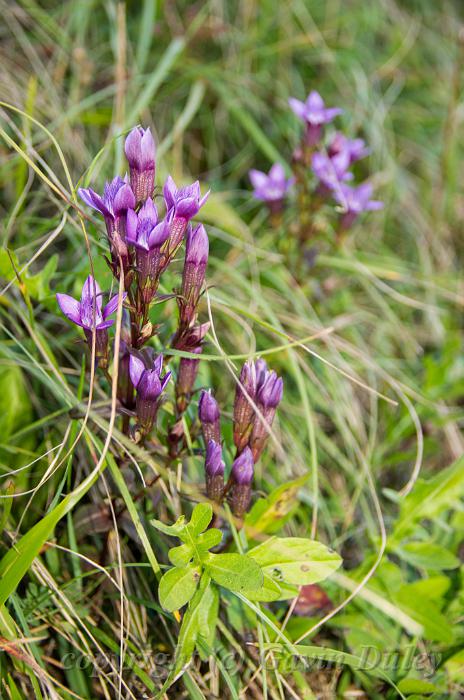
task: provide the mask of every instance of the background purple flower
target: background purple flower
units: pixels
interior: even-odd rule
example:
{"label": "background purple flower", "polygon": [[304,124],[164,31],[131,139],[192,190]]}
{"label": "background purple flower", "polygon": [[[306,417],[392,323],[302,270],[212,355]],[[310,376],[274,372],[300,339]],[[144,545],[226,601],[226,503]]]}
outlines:
{"label": "background purple flower", "polygon": [[350,163],[350,158],[347,151],[342,151],[331,157],[326,153],[318,152],[313,154],[311,163],[312,169],[317,178],[328,188],[332,190],[338,188],[342,181],[350,180],[354,177],[348,170]]}
{"label": "background purple flower", "polygon": [[358,214],[364,211],[383,209],[383,202],[371,199],[373,188],[370,183],[364,183],[356,187],[351,187],[347,185],[342,185],[339,192],[334,193],[336,199],[346,212]]}
{"label": "background purple flower", "polygon": [[295,98],[289,98],[288,102],[290,107],[297,117],[309,124],[315,126],[321,125],[332,121],[334,117],[341,114],[343,110],[339,108],[326,108],[323,99],[317,91],[311,91],[308,96],[305,102],[299,100]]}
{"label": "background purple flower", "polygon": [[287,194],[288,190],[293,183],[295,179],[285,177],[285,171],[283,167],[280,163],[275,163],[271,168],[268,174],[255,169],[249,170],[249,177],[254,190],[253,194],[255,198],[259,199],[268,203],[281,202]]}
{"label": "background purple flower", "polygon": [[343,154],[346,154],[350,164],[367,156],[370,154],[370,149],[366,147],[365,141],[361,138],[353,139],[348,139],[342,132],[337,132],[330,143],[328,150],[328,154],[330,158]]}

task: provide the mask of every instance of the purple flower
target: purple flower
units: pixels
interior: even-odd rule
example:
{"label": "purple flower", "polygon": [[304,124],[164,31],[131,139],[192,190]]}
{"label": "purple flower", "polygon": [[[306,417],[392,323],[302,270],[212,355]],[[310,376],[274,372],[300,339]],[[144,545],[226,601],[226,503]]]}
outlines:
{"label": "purple flower", "polygon": [[343,110],[339,108],[326,108],[324,101],[317,91],[311,91],[308,96],[305,102],[299,100],[295,98],[289,98],[288,102],[290,107],[297,117],[309,124],[315,126],[327,123],[332,121],[334,117],[341,114]]}
{"label": "purple flower", "polygon": [[257,363],[250,360],[243,365],[236,388],[234,405],[233,418],[234,431],[233,433],[234,443],[239,453],[247,446],[252,430],[255,410],[252,404],[256,397],[256,389],[257,385],[256,368]]}
{"label": "purple flower", "polygon": [[353,188],[346,185],[341,187],[341,194],[336,198],[346,211],[358,214],[364,211],[373,210],[378,210],[383,208],[383,202],[371,199],[373,188],[370,183],[365,183]]}
{"label": "purple flower", "polygon": [[125,142],[125,152],[130,168],[130,178],[131,186],[135,196],[136,202],[143,202],[152,197],[154,189],[155,165],[155,145],[153,137],[149,128],[145,130],[140,127],[135,127],[128,135]]}
{"label": "purple flower", "polygon": [[343,111],[339,108],[326,108],[323,100],[317,91],[311,91],[305,102],[299,100],[295,98],[290,98],[288,102],[290,107],[297,117],[306,123],[307,127],[306,141],[308,146],[313,146],[319,141],[322,133],[322,126],[326,123],[330,122]]}
{"label": "purple flower", "polygon": [[81,198],[85,203],[103,215],[107,226],[108,235],[112,235],[114,230],[118,228],[128,209],[134,208],[136,203],[135,198],[126,176],[123,180],[120,176],[116,176],[111,183],[105,183],[103,196],[98,195],[94,190],[81,188],[78,191]]}
{"label": "purple flower", "polygon": [[383,208],[383,202],[371,199],[373,191],[372,185],[366,182],[356,187],[350,187],[347,185],[342,185],[338,191],[334,191],[334,196],[343,209],[341,220],[341,227],[345,229],[349,228],[360,214],[364,211],[378,210]]}
{"label": "purple flower", "polygon": [[224,477],[225,465],[222,456],[222,449],[220,444],[211,439],[207,444],[205,460],[205,466],[206,488],[208,498],[219,502],[222,498],[224,487]]}
{"label": "purple flower", "polygon": [[117,175],[110,183],[105,183],[103,198],[90,188],[86,189],[82,188],[78,190],[81,199],[91,207],[103,215],[111,247],[114,273],[117,274],[119,257],[121,257],[125,271],[129,268],[129,258],[125,238],[126,210],[135,208],[136,202],[132,189],[128,183],[127,176],[123,179]]}
{"label": "purple flower", "polygon": [[328,148],[329,157],[331,158],[342,153],[346,153],[350,164],[365,157],[370,154],[370,149],[366,147],[365,141],[360,138],[350,140],[345,135],[338,131],[333,138]]}
{"label": "purple flower", "polygon": [[314,153],[312,157],[312,169],[314,173],[325,187],[331,190],[339,188],[342,181],[350,180],[354,177],[348,170],[350,163],[349,153],[346,151],[342,151],[331,157],[325,153],[319,152]]}
{"label": "purple flower", "polygon": [[167,211],[174,210],[176,218],[182,218],[188,221],[195,216],[206,201],[209,195],[209,190],[202,198],[198,180],[191,185],[181,188],[177,188],[171,176],[169,175],[163,188],[163,192]]}
{"label": "purple flower", "polygon": [[220,443],[220,412],[218,404],[214,397],[212,396],[211,389],[207,391],[202,391],[200,397],[198,409],[199,417],[201,424],[205,442],[208,446],[209,441],[213,439],[216,443]]}
{"label": "purple flower", "polygon": [[132,208],[127,211],[126,234],[126,240],[136,247],[136,265],[138,273],[137,280],[145,304],[149,304],[156,292],[158,286],[161,267],[161,248],[167,239],[170,231],[169,223],[166,219],[158,223],[158,216],[156,207],[151,199],[148,199],[137,214]]}
{"label": "purple flower", "polygon": [[180,325],[186,327],[190,326],[194,321],[197,307],[202,287],[204,282],[209,250],[209,241],[204,225],[200,224],[194,229],[190,228],[187,233],[186,250],[182,281],[181,295],[177,298],[180,312]]}
{"label": "purple flower", "polygon": [[[63,314],[76,324],[83,328],[91,349],[92,346],[92,332],[95,327],[96,335],[96,356],[101,367],[105,367],[105,360],[107,363],[107,350],[108,338],[107,329],[115,322],[107,317],[116,311],[118,303],[118,295],[114,295],[102,311],[102,293],[96,280],[90,274],[83,285],[80,302],[67,294],[60,293],[56,294],[57,301]],[[127,296],[124,292],[123,299]]]}
{"label": "purple flower", "polygon": [[233,513],[238,517],[242,517],[248,509],[251,498],[251,485],[254,473],[254,462],[252,452],[248,446],[243,451],[235,460],[232,465],[231,477],[233,484],[231,498],[231,505]]}
{"label": "purple flower", "polygon": [[166,258],[165,267],[169,263],[183,239],[188,222],[195,216],[206,201],[209,195],[209,190],[202,198],[201,195],[199,182],[197,181],[191,185],[181,188],[177,188],[171,176],[168,176],[163,191],[167,213],[171,215],[170,224],[170,233]]}
{"label": "purple flower", "polygon": [[281,207],[283,200],[295,179],[285,177],[285,171],[283,167],[280,163],[275,163],[270,169],[269,174],[253,169],[249,171],[249,177],[254,190],[253,194],[255,198],[264,201],[273,207],[273,209]]}
{"label": "purple flower", "polygon": [[155,359],[147,353],[143,358],[132,354],[130,358],[129,366],[130,378],[137,391],[136,404],[136,410],[139,428],[144,435],[150,431],[156,418],[160,397],[171,377],[171,373],[169,370],[162,378],[161,374],[163,363],[163,358],[161,354]]}

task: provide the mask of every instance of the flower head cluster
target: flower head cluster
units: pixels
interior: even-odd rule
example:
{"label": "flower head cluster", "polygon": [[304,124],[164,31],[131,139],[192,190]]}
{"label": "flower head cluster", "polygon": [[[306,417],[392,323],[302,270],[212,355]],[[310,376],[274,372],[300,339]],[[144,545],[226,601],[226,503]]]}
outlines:
{"label": "flower head cluster", "polygon": [[[159,211],[153,200],[156,170],[154,138],[149,128],[135,127],[127,136],[124,148],[130,174],[105,183],[102,196],[91,188],[79,188],[79,194],[84,203],[103,216],[111,255],[110,267],[117,281],[122,276],[125,290],[118,377],[118,396],[125,419],[126,432],[135,407],[136,433],[143,438],[148,434],[155,422],[161,395],[171,375],[170,371],[161,377],[162,357],[155,358],[141,349],[158,329],[150,320],[150,308],[157,294],[161,276],[171,262],[185,236],[187,240],[181,288],[176,296],[179,307],[179,323],[173,341],[175,347],[199,356],[209,324],[197,324],[197,309],[204,283],[209,245],[207,233],[202,225],[192,227],[190,222],[198,213],[210,193],[202,196],[199,181],[179,189],[169,175],[164,185],[164,213]],[[117,309],[117,295],[103,309],[100,287],[90,276],[85,284],[80,302],[64,294],[57,295],[59,305],[65,315],[83,328],[89,343],[95,338],[96,357],[100,367],[108,368],[108,328],[113,322],[107,317]],[[186,409],[198,370],[198,360],[194,358],[181,358],[176,383],[177,418]]]}

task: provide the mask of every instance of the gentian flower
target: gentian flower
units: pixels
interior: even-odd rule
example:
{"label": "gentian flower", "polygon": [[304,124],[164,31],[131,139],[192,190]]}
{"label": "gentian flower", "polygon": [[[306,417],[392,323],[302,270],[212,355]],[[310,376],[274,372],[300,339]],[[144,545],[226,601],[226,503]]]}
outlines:
{"label": "gentian flower", "polygon": [[222,449],[220,444],[212,439],[207,444],[205,463],[206,490],[208,498],[220,502],[224,491],[224,477],[225,465],[222,456]]}
{"label": "gentian flower", "polygon": [[154,189],[155,167],[155,143],[149,127],[145,130],[140,127],[134,127],[125,140],[125,152],[130,168],[130,183],[137,203],[144,202],[152,197]]}
{"label": "gentian flower", "polygon": [[257,383],[255,363],[250,360],[243,365],[236,388],[233,415],[233,437],[238,453],[242,452],[248,444],[253,426],[254,415],[255,411],[251,402],[255,400]]}
{"label": "gentian flower", "polygon": [[127,242],[134,245],[136,249],[137,280],[145,304],[149,304],[156,292],[158,286],[161,266],[161,249],[169,235],[169,223],[166,219],[158,223],[158,216],[156,207],[151,199],[148,199],[137,214],[132,208],[127,211],[126,238]]}
{"label": "gentian flower", "polygon": [[126,210],[135,208],[136,203],[134,195],[126,177],[122,178],[117,175],[111,183],[105,183],[103,198],[90,188],[86,189],[82,188],[78,190],[81,199],[88,205],[103,215],[111,248],[114,271],[116,275],[120,256],[126,273],[129,266],[129,257],[125,237]]}
{"label": "gentian flower", "polygon": [[161,354],[154,360],[153,355],[146,353],[143,359],[139,356],[132,354],[130,358],[129,366],[130,378],[137,392],[136,399],[136,411],[138,422],[138,426],[142,434],[145,435],[150,431],[155,421],[160,401],[160,397],[171,377],[171,373],[169,370],[162,378],[161,374],[163,363],[163,358]]}
{"label": "gentian flower", "polygon": [[[96,358],[101,368],[106,368],[108,364],[108,336],[107,329],[115,322],[107,318],[116,311],[118,303],[118,294],[114,295],[102,310],[102,293],[97,281],[90,274],[83,285],[80,302],[67,294],[59,293],[55,294],[62,313],[73,322],[83,328],[90,350],[92,346],[92,333],[95,328],[95,348]],[[124,292],[123,299],[127,296]]]}
{"label": "gentian flower", "polygon": [[181,188],[177,188],[171,176],[168,176],[163,191],[167,214],[171,214],[170,225],[170,235],[167,247],[167,260],[171,259],[177,249],[182,241],[188,222],[195,216],[206,201],[209,195],[209,191],[201,198],[200,185],[198,181],[188,186]]}
{"label": "gentian flower", "polygon": [[256,390],[256,403],[262,416],[255,415],[249,443],[252,451],[254,462],[258,460],[268,439],[269,433],[269,429],[272,425],[275,415],[277,407],[282,398],[283,392],[283,380],[273,371],[268,370],[265,361],[261,359],[256,364],[257,387]]}
{"label": "gentian flower", "polygon": [[294,183],[294,178],[285,178],[285,171],[283,167],[280,163],[276,163],[270,168],[269,175],[252,168],[249,172],[249,177],[254,190],[253,194],[255,198],[266,202],[272,211],[279,211],[282,207],[283,201],[290,187]]}
{"label": "gentian flower", "polygon": [[195,229],[189,228],[187,233],[186,248],[181,290],[181,294],[178,299],[178,303],[180,311],[180,325],[187,327],[193,323],[202,287],[204,282],[209,250],[209,242],[207,233],[203,225],[199,224]]}
{"label": "gentian flower", "polygon": [[380,210],[383,206],[383,202],[371,199],[373,191],[372,185],[366,182],[354,188],[347,185],[342,185],[338,191],[334,191],[334,196],[344,210],[341,219],[340,224],[343,230],[349,228],[363,211]]}
{"label": "gentian flower", "polygon": [[332,121],[334,117],[342,113],[341,108],[326,108],[323,100],[317,91],[311,91],[305,102],[299,100],[295,98],[290,98],[288,102],[290,107],[297,117],[307,124],[306,142],[308,146],[313,146],[319,142],[322,132],[322,128],[324,124]]}
{"label": "gentian flower", "polygon": [[221,442],[220,427],[220,412],[218,404],[211,392],[211,390],[205,391],[205,390],[201,392],[198,409],[199,417],[202,428],[203,436],[207,446],[212,439],[217,443]]}
{"label": "gentian flower", "polygon": [[251,488],[254,472],[254,462],[252,452],[248,446],[243,451],[235,460],[232,465],[231,478],[233,484],[231,495],[231,505],[234,516],[241,517],[247,512],[251,498]]}
{"label": "gentian flower", "polygon": [[366,147],[365,141],[363,139],[359,138],[353,140],[349,139],[343,134],[341,132],[337,132],[333,138],[327,150],[330,158],[332,158],[342,153],[346,153],[348,157],[350,165],[355,162],[369,155],[370,153],[370,149]]}
{"label": "gentian flower", "polygon": [[348,151],[342,151],[330,157],[326,153],[318,152],[314,153],[312,157],[312,170],[316,176],[327,189],[334,190],[340,187],[340,183],[344,181],[350,180],[354,177],[348,170],[350,163],[350,157]]}

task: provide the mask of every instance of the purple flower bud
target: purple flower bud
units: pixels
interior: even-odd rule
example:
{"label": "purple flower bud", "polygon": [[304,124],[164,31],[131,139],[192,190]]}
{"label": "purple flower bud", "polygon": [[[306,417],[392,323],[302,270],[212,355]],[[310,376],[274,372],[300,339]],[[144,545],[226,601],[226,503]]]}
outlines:
{"label": "purple flower bud", "polygon": [[291,109],[298,118],[305,122],[307,126],[306,141],[307,145],[312,147],[319,142],[322,134],[322,126],[326,123],[331,122],[335,116],[341,114],[343,110],[336,108],[326,108],[323,100],[317,91],[311,91],[304,103],[296,98],[290,98],[288,102]]}
{"label": "purple flower bud", "polygon": [[180,312],[180,320],[182,326],[189,326],[194,322],[195,314],[204,280],[205,278],[206,266],[208,258],[209,244],[207,233],[203,225],[199,224],[194,230],[190,229],[187,234],[186,251],[183,273],[181,295],[178,300]]}
{"label": "purple flower bud", "polygon": [[234,443],[239,453],[241,453],[248,443],[252,431],[254,415],[254,409],[252,403],[255,399],[256,394],[257,382],[256,363],[250,360],[243,365],[240,375],[239,382],[236,387],[233,416],[234,428]]}
{"label": "purple flower bud", "polygon": [[[187,408],[196,379],[198,373],[200,360],[191,358],[180,358],[179,369],[176,385],[176,400],[179,413],[183,413]],[[190,352],[200,355],[202,351],[201,346],[190,350]]]}
{"label": "purple flower bud", "polygon": [[134,195],[126,177],[122,178],[117,175],[110,183],[105,183],[103,198],[91,189],[80,188],[78,192],[83,201],[91,207],[101,213],[104,217],[111,249],[114,275],[118,275],[119,258],[121,258],[125,275],[128,270],[130,262],[125,237],[126,210],[135,208],[136,203]]}
{"label": "purple flower bud", "polygon": [[[99,285],[90,274],[84,283],[80,301],[66,294],[58,293],[56,297],[62,313],[73,322],[83,328],[90,348],[92,347],[92,332],[95,327],[96,335],[96,359],[101,367],[106,367],[108,362],[107,351],[108,337],[107,328],[114,324],[113,320],[107,318],[116,311],[118,304],[118,295],[114,295],[102,311],[102,295]],[[124,293],[123,301],[128,294]]]}
{"label": "purple flower bud", "polygon": [[159,399],[167,384],[171,376],[171,372],[167,372],[162,378],[161,374],[163,361],[161,354],[155,360],[143,358],[131,354],[129,366],[130,378],[137,391],[136,404],[136,411],[140,430],[145,435],[150,431],[155,421],[157,412],[159,407]]}
{"label": "purple flower bud", "polygon": [[172,342],[172,347],[176,349],[188,351],[192,348],[197,347],[202,344],[204,338],[210,327],[210,322],[205,323],[193,326],[183,327],[177,332]]}
{"label": "purple flower bud", "polygon": [[272,425],[275,415],[277,407],[282,398],[283,390],[283,380],[273,371],[268,370],[265,361],[261,359],[256,362],[257,385],[256,396],[256,404],[260,411],[261,415],[255,414],[251,434],[249,441],[255,463],[257,462],[261,454],[268,439],[269,433],[269,429]]}
{"label": "purple flower bud", "polygon": [[264,408],[276,408],[282,399],[283,389],[283,380],[273,371],[267,373],[264,379],[261,383],[257,395],[257,403]]}
{"label": "purple flower bud", "polygon": [[220,444],[211,439],[207,444],[205,463],[206,488],[208,498],[220,502],[224,491],[224,477],[225,465],[222,456],[222,449]]}
{"label": "purple flower bud", "polygon": [[130,168],[130,178],[131,186],[135,196],[136,202],[143,202],[152,197],[154,189],[155,167],[155,145],[153,137],[149,128],[145,130],[140,127],[135,127],[128,135],[125,142],[125,152]]}
{"label": "purple flower bud", "polygon": [[212,395],[211,390],[201,392],[199,403],[199,417],[202,427],[203,434],[205,442],[208,446],[209,441],[213,439],[216,443],[220,443],[221,438],[220,433],[220,411],[216,400]]}
{"label": "purple flower bud", "polygon": [[254,189],[253,193],[254,197],[267,203],[273,212],[279,211],[282,207],[284,199],[289,189],[294,182],[294,178],[286,179],[284,167],[279,163],[275,163],[271,168],[267,175],[263,172],[253,169],[249,171],[249,177]]}
{"label": "purple flower bud", "polygon": [[234,516],[241,517],[247,512],[251,498],[251,485],[254,473],[254,463],[252,453],[249,447],[245,447],[243,451],[235,460],[232,465],[231,478],[233,482],[231,497],[231,505]]}

